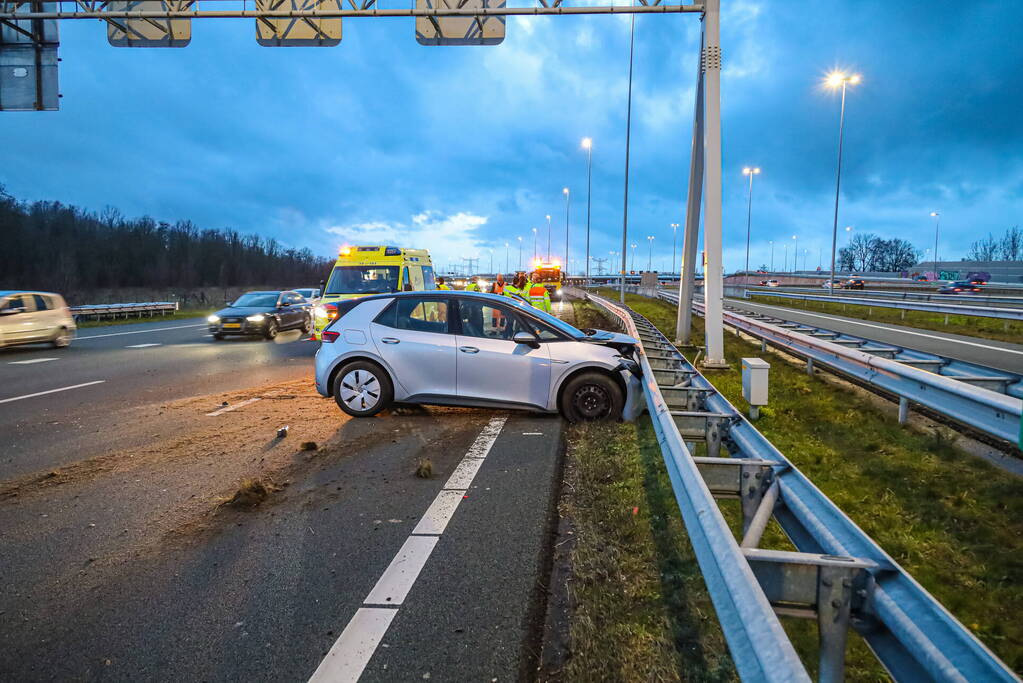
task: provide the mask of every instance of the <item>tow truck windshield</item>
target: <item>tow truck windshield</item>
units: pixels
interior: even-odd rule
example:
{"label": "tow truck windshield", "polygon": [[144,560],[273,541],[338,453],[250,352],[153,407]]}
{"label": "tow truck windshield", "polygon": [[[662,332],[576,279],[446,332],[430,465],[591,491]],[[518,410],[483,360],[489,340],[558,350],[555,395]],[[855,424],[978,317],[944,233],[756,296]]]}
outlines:
{"label": "tow truck windshield", "polygon": [[535,281],[542,282],[560,282],[561,278],[561,273],[560,269],[540,269],[535,272]]}
{"label": "tow truck windshield", "polygon": [[364,266],[353,265],[349,266],[337,266],[333,269],[324,294],[373,294],[394,292],[398,291],[399,277],[399,266]]}

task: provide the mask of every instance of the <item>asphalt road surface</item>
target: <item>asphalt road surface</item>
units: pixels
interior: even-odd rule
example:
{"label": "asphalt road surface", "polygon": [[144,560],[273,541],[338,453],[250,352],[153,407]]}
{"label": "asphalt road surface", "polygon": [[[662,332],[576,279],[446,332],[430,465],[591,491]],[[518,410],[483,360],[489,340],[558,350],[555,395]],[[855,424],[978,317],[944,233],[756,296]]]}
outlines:
{"label": "asphalt road surface", "polygon": [[1023,345],[934,331],[819,313],[804,312],[782,307],[751,303],[733,299],[725,299],[729,305],[741,310],[766,314],[794,322],[816,326],[885,343],[893,344],[985,366],[1018,373],[1023,372]]}
{"label": "asphalt road surface", "polygon": [[[0,426],[5,440],[0,489],[0,680],[297,680],[457,680],[504,681],[521,678],[535,663],[552,515],[560,481],[562,421],[556,416],[449,408],[406,409],[363,420],[349,419],[311,387],[313,342],[211,341],[199,320],[87,329],[69,350],[25,348],[1,352]],[[229,504],[244,478],[257,478],[268,486],[268,497],[256,508]],[[426,460],[433,476],[415,476]],[[275,437],[282,424],[289,425],[289,436]]]}

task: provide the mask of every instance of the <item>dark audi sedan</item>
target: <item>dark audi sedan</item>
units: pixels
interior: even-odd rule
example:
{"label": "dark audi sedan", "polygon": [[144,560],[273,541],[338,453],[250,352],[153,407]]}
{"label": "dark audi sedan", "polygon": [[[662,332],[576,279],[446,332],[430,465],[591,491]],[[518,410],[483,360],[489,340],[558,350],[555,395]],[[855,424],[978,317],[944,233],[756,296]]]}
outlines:
{"label": "dark audi sedan", "polygon": [[269,340],[274,339],[280,331],[294,329],[307,333],[312,330],[312,314],[307,301],[295,291],[254,291],[245,293],[227,307],[208,317],[209,331],[215,339],[220,340],[227,335],[260,335]]}

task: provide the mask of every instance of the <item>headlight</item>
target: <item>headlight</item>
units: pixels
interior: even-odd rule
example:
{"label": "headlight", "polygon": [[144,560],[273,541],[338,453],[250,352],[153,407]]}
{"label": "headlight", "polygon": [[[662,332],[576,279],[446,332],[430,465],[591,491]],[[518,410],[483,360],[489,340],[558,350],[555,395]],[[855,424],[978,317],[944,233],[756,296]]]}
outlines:
{"label": "headlight", "polygon": [[562,294],[562,290],[563,289],[559,288],[556,291],[557,296]]}
{"label": "headlight", "polygon": [[217,323],[220,321],[220,317],[216,315],[209,315],[207,319],[209,323]]}
{"label": "headlight", "polygon": [[246,320],[252,322],[257,322],[255,323],[261,322],[265,319],[265,315],[261,314],[255,314],[246,318]]}
{"label": "headlight", "polygon": [[323,318],[327,317],[327,313],[325,308],[321,305],[317,305],[314,309],[314,315],[319,318]]}

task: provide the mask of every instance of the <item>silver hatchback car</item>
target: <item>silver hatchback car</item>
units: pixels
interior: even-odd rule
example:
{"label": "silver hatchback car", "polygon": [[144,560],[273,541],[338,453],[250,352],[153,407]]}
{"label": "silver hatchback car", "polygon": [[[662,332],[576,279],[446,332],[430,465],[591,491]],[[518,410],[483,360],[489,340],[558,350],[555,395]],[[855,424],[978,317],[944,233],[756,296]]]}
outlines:
{"label": "silver hatchback car", "polygon": [[640,400],[640,368],[632,356],[638,341],[622,334],[592,330],[582,331],[519,300],[491,294],[457,291],[416,291],[366,297],[338,303],[338,316],[323,332],[322,343],[315,357],[316,388],[322,396],[333,396],[340,408],[351,416],[370,417],[394,403],[430,404],[521,409],[561,414],[571,421],[619,418]]}

